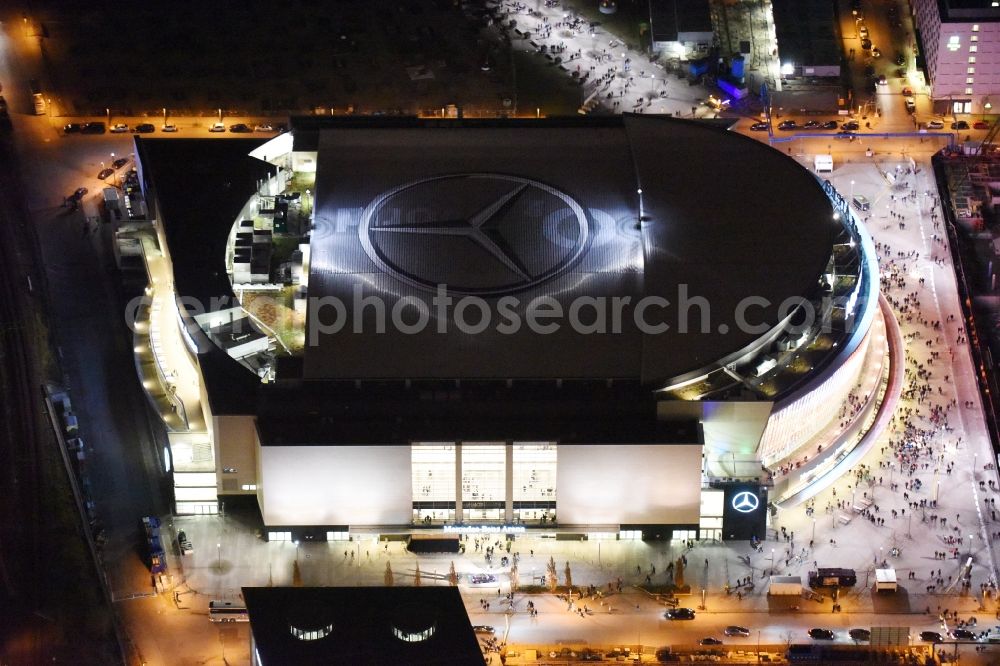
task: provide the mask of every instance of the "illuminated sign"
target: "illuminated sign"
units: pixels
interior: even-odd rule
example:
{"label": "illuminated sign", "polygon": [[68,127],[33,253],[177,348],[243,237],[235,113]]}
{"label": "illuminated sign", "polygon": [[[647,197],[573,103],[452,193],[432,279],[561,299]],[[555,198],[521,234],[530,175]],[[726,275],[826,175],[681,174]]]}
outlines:
{"label": "illuminated sign", "polygon": [[505,525],[445,525],[443,529],[446,533],[467,534],[492,533],[517,534],[521,534],[526,532],[525,526]]}
{"label": "illuminated sign", "polygon": [[741,513],[750,513],[756,510],[759,506],[760,501],[756,494],[750,491],[742,491],[732,497],[731,504],[733,509]]}

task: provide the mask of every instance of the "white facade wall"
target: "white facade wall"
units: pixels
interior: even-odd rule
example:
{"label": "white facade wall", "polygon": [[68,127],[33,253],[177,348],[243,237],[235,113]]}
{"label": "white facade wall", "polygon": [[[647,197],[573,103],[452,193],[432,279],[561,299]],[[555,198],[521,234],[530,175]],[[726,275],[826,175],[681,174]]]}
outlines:
{"label": "white facade wall", "polygon": [[702,445],[573,445],[561,444],[558,449],[557,494],[557,514],[559,523],[565,525],[675,524],[698,524],[700,516]]}
{"label": "white facade wall", "polygon": [[412,516],[411,447],[407,446],[264,446],[260,448],[261,472],[259,495],[264,523],[269,527],[307,525],[393,525],[410,524]]}

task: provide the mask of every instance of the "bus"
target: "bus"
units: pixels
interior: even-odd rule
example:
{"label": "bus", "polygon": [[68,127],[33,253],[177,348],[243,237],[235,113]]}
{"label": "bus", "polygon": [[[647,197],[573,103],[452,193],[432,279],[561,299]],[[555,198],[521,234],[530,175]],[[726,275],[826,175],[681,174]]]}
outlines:
{"label": "bus", "polygon": [[214,600],[209,602],[209,618],[211,622],[216,623],[245,622],[249,622],[249,617],[246,607],[242,603],[225,601]]}

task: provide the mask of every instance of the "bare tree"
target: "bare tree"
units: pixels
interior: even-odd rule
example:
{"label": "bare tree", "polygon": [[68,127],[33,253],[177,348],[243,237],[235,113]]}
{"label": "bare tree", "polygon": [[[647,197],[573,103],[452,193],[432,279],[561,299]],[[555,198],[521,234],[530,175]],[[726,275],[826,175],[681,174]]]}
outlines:
{"label": "bare tree", "polygon": [[516,564],[511,567],[510,574],[510,584],[512,592],[516,591],[519,587],[519,574],[517,565]]}
{"label": "bare tree", "polygon": [[415,587],[421,587],[421,574],[419,564],[417,562],[414,575],[414,581],[413,583]]}
{"label": "bare tree", "polygon": [[394,576],[389,562],[387,562],[385,571],[384,576],[384,585],[387,587],[392,587],[394,584]]}
{"label": "bare tree", "polygon": [[450,585],[454,586],[458,586],[458,574],[457,574],[454,561],[451,561],[449,569],[448,578]]}
{"label": "bare tree", "polygon": [[684,574],[685,567],[683,558],[678,558],[675,563],[675,570],[674,574],[675,586],[679,588],[684,587],[685,583]]}
{"label": "bare tree", "polygon": [[568,560],[565,565],[564,574],[565,580],[565,584],[567,588],[571,588],[573,584],[572,581],[572,575],[570,565]]}
{"label": "bare tree", "polygon": [[550,592],[555,592],[558,586],[558,578],[556,564],[553,557],[550,557],[547,567],[547,581]]}

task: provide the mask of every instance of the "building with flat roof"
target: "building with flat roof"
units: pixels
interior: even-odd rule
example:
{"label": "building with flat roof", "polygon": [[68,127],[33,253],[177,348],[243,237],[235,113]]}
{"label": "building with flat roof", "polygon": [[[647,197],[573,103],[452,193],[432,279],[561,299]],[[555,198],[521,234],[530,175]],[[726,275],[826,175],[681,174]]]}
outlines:
{"label": "building with flat roof", "polygon": [[649,0],[650,27],[652,48],[654,52],[663,53],[670,57],[681,57],[693,52],[706,49],[713,44],[713,29],[710,10],[709,0]]}
{"label": "building with flat roof", "polygon": [[[175,275],[176,324],[197,374],[205,433],[171,432],[182,451],[211,443],[218,495],[256,495],[268,539],[337,539],[352,532],[500,526],[667,538],[759,536],[769,500],[783,502],[838,476],[840,461],[857,448],[882,401],[889,364],[872,242],[839,195],[782,153],[713,125],[658,116],[497,121],[400,118],[295,118],[290,132],[268,141],[135,139],[145,193],[155,212],[156,243]],[[248,283],[237,278],[236,259],[247,233],[270,243],[266,280]],[[847,397],[862,406],[848,428],[841,414]],[[185,511],[213,511],[214,498],[187,501]],[[208,176],[192,181],[178,165],[191,164]],[[276,231],[277,210],[289,230]]]}
{"label": "building with flat roof", "polygon": [[419,666],[484,663],[484,658],[457,586],[433,587],[283,587],[241,588],[250,622],[251,658],[252,666],[272,666],[290,664],[305,666],[408,664]]}
{"label": "building with flat roof", "polygon": [[992,0],[912,0],[911,5],[917,30],[918,45],[927,71],[934,111],[943,114],[988,114],[1000,98],[1000,8]]}

